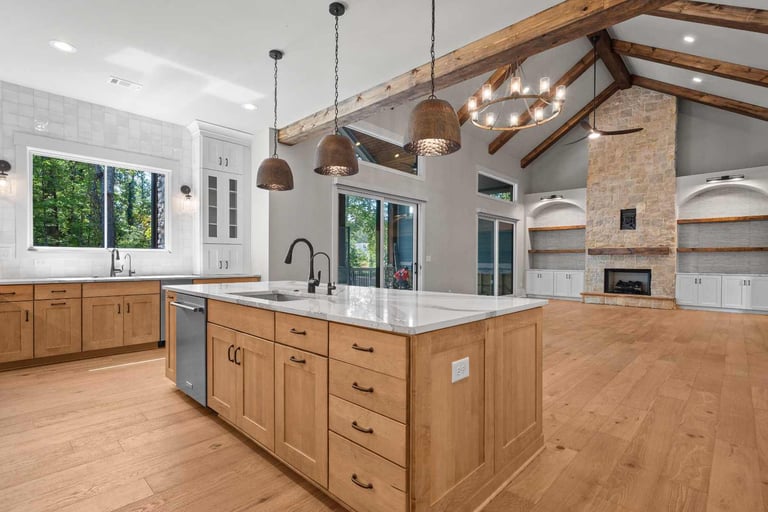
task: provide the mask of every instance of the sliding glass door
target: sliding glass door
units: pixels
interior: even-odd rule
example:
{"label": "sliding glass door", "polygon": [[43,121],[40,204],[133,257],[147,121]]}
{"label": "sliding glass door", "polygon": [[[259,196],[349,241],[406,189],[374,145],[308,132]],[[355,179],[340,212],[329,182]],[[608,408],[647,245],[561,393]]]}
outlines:
{"label": "sliding glass door", "polygon": [[403,289],[415,289],[417,285],[417,205],[399,201],[395,202],[381,197],[340,193],[338,207],[338,283],[360,286],[379,287]]}
{"label": "sliding glass door", "polygon": [[482,216],[478,216],[477,293],[481,295],[509,295],[514,293],[513,276],[514,252],[514,222]]}

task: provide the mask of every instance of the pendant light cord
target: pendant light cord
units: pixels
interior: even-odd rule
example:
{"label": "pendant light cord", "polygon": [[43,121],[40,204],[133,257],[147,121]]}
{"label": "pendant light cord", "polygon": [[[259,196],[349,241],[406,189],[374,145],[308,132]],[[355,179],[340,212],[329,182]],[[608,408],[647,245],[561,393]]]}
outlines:
{"label": "pendant light cord", "polygon": [[598,55],[597,48],[597,38],[593,42],[593,108],[592,106],[593,114],[593,129],[597,131],[596,120],[597,101],[596,94],[596,84],[597,70],[596,72]]}
{"label": "pendant light cord", "polygon": [[277,158],[278,133],[277,126],[278,98],[278,60],[276,57],[274,60],[274,111],[273,134],[273,152],[272,157]]}
{"label": "pendant light cord", "polygon": [[431,5],[431,47],[430,51],[431,59],[431,93],[428,99],[436,99],[435,92],[435,23],[436,25],[435,16],[435,0],[432,0]]}
{"label": "pendant light cord", "polygon": [[339,16],[335,14],[335,53],[334,82],[334,88],[335,92],[334,101],[334,133],[339,135],[338,116],[339,78]]}

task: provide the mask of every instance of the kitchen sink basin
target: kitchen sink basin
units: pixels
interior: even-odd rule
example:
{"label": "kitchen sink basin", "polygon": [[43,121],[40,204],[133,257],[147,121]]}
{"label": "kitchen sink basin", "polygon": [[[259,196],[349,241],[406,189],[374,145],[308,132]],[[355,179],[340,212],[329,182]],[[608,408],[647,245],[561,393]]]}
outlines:
{"label": "kitchen sink basin", "polygon": [[239,292],[231,294],[243,297],[254,298],[270,301],[281,302],[303,300],[308,299],[308,297],[286,294],[278,292]]}

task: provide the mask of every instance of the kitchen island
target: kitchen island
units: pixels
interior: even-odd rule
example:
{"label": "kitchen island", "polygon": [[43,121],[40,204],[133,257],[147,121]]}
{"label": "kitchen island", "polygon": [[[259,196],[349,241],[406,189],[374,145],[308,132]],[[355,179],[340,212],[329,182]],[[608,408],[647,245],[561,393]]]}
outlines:
{"label": "kitchen island", "polygon": [[427,511],[472,511],[486,502],[542,448],[542,308],[547,301],[341,286],[330,297],[322,286],[316,295],[307,294],[305,282],[267,282],[259,283],[167,286],[171,300],[181,293],[208,299],[206,339],[207,405],[222,418],[347,507],[358,512]]}

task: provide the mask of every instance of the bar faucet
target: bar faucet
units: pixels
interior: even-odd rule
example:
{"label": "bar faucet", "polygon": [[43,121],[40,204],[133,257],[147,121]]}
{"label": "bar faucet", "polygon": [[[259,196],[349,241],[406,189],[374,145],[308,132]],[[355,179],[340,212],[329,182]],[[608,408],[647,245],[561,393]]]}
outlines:
{"label": "bar faucet", "polygon": [[319,280],[315,279],[314,270],[314,249],[310,241],[304,238],[296,238],[291,244],[284,261],[285,264],[292,264],[293,251],[296,244],[301,242],[307,245],[309,249],[309,268],[308,289],[308,293],[315,293],[316,286],[319,284]]}
{"label": "bar faucet", "polygon": [[122,265],[118,269],[115,262],[120,260],[120,254],[117,248],[113,248],[110,250],[111,254],[111,260],[110,277],[115,277],[124,270]]}
{"label": "bar faucet", "polygon": [[[332,295],[332,291],[336,289],[335,285],[331,280],[331,260],[329,255],[326,252],[320,251],[314,254],[313,258],[321,255],[326,257],[328,262],[328,274],[327,295]],[[318,271],[318,276],[317,281],[319,286],[321,279],[321,271]]]}
{"label": "bar faucet", "polygon": [[128,253],[126,253],[123,258],[128,260],[128,277],[133,277],[136,273],[136,271],[132,269],[132,256]]}

